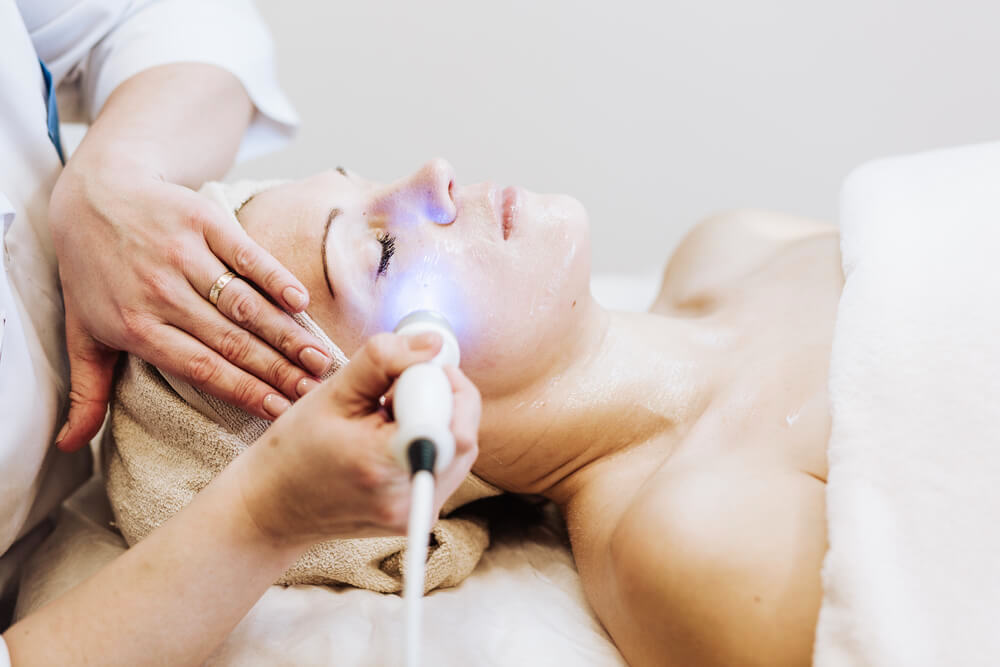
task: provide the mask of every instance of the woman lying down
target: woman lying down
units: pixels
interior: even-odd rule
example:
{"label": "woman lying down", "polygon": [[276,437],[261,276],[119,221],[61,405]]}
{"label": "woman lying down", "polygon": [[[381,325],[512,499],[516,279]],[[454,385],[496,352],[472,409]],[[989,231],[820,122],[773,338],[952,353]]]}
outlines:
{"label": "woman lying down", "polygon": [[[462,368],[483,394],[483,410],[476,475],[482,481],[467,497],[486,496],[491,485],[510,492],[541,495],[554,501],[565,518],[586,597],[626,659],[633,665],[808,665],[821,596],[820,567],[826,547],[824,496],[830,418],[826,389],[833,323],[843,281],[836,228],[792,217],[760,212],[738,212],[707,219],[689,233],[669,262],[658,297],[647,314],[626,314],[604,310],[590,296],[588,221],[583,207],[574,199],[485,184],[457,185],[450,165],[434,160],[395,184],[379,184],[342,168],[262,190],[243,205],[237,215],[248,233],[296,273],[312,294],[309,317],[348,357],[375,332],[388,330],[412,307],[436,307],[449,317],[462,345]],[[155,450],[138,444],[146,434],[115,428],[108,472],[111,498],[120,522],[135,524],[150,507],[141,488]],[[430,586],[460,582],[486,544],[473,522],[460,520],[436,539],[456,544],[434,580],[434,556],[429,564]],[[338,556],[305,558],[285,583],[326,581],[318,571],[372,558],[352,547]],[[179,464],[163,483],[192,492],[208,483],[198,468]],[[375,573],[334,575],[331,579],[393,591],[390,574],[398,562]],[[151,527],[123,531],[131,542]]]}

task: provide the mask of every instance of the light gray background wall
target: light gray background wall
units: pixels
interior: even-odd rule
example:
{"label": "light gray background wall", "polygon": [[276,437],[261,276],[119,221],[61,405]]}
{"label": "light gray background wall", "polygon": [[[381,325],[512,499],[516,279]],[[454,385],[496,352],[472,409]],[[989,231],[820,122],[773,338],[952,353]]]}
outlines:
{"label": "light gray background wall", "polygon": [[852,166],[876,156],[1000,138],[1000,3],[993,0],[670,0],[666,1],[516,0],[509,2],[446,0],[256,1],[275,35],[281,81],[301,112],[304,126],[288,150],[237,167],[234,176],[303,176],[339,163],[377,180],[398,178],[433,156],[444,156],[455,165],[459,183],[489,179],[575,195],[589,208],[596,271],[627,271],[660,265],[681,235],[698,218],[717,209],[744,206],[771,208],[835,220],[839,184]]}

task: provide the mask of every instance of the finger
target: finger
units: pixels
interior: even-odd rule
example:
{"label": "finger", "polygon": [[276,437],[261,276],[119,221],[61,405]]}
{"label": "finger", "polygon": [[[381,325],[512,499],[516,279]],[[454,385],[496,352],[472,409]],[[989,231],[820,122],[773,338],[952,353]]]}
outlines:
{"label": "finger", "polygon": [[433,332],[425,332],[414,336],[404,336],[388,333],[379,334],[369,339],[358,351],[346,366],[337,373],[330,384],[334,405],[346,416],[351,417],[369,413],[379,408],[378,399],[385,394],[395,379],[409,366],[433,358],[441,348],[442,342],[440,335]]}
{"label": "finger", "polygon": [[154,328],[143,350],[138,350],[136,354],[162,370],[177,376],[194,386],[263,419],[275,419],[290,407],[290,402],[267,384],[232,364],[201,342],[185,332],[170,325],[163,324]]}
{"label": "finger", "polygon": [[305,394],[303,390],[309,383],[317,384],[312,377],[253,334],[232,323],[208,302],[193,295],[189,302],[171,312],[171,324],[189,333],[216,352],[233,365],[256,377],[293,400]]}
{"label": "finger", "polygon": [[99,430],[104,421],[110,396],[113,372],[119,353],[99,343],[87,332],[68,308],[66,318],[66,337],[70,368],[70,407],[66,422],[56,439],[56,446],[63,451],[72,452],[86,446]]}
{"label": "finger", "polygon": [[440,513],[442,507],[446,501],[458,488],[469,473],[478,456],[478,432],[481,415],[481,399],[478,389],[458,368],[447,366],[443,369],[452,387],[454,399],[454,408],[451,429],[455,439],[455,456],[445,470],[438,473],[435,494],[436,513]]}
{"label": "finger", "polygon": [[[333,359],[323,351],[324,344],[307,331],[247,283],[238,277],[227,283],[219,293],[217,309],[231,321],[253,333],[293,362],[315,376],[322,376],[328,369]],[[192,267],[189,279],[197,292],[207,297],[215,281],[228,270],[217,260],[213,258],[213,266],[204,270]]]}
{"label": "finger", "polygon": [[242,230],[231,224],[205,224],[205,237],[212,251],[238,274],[256,285],[289,312],[300,312],[306,308],[309,301],[308,292],[293,274]]}
{"label": "finger", "polygon": [[443,369],[451,384],[454,394],[454,407],[451,428],[456,441],[456,456],[477,448],[478,434],[482,409],[482,401],[480,393],[475,385],[457,368],[447,366]]}

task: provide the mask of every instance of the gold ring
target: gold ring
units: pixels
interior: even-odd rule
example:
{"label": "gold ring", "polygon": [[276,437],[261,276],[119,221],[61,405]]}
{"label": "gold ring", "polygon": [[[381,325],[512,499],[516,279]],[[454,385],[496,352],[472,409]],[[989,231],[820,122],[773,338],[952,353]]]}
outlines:
{"label": "gold ring", "polygon": [[221,292],[232,279],[236,278],[236,274],[231,271],[226,271],[215,281],[210,290],[208,298],[213,305],[217,306],[219,297]]}

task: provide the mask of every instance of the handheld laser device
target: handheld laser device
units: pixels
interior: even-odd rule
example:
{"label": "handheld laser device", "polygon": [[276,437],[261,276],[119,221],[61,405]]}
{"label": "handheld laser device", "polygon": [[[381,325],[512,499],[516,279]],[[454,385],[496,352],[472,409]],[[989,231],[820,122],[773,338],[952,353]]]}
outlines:
{"label": "handheld laser device", "polygon": [[443,370],[444,365],[458,366],[460,359],[458,342],[448,321],[437,311],[417,310],[404,317],[393,330],[398,334],[411,335],[432,331],[439,333],[443,342],[441,350],[432,360],[408,367],[394,383],[392,405],[397,431],[393,444],[393,451],[399,462],[410,471],[412,478],[411,501],[407,534],[407,549],[404,567],[404,602],[406,610],[406,666],[417,667],[420,663],[421,607],[424,590],[428,540],[433,521],[434,474],[445,469],[454,457],[455,443],[450,427],[454,406],[451,384]]}

